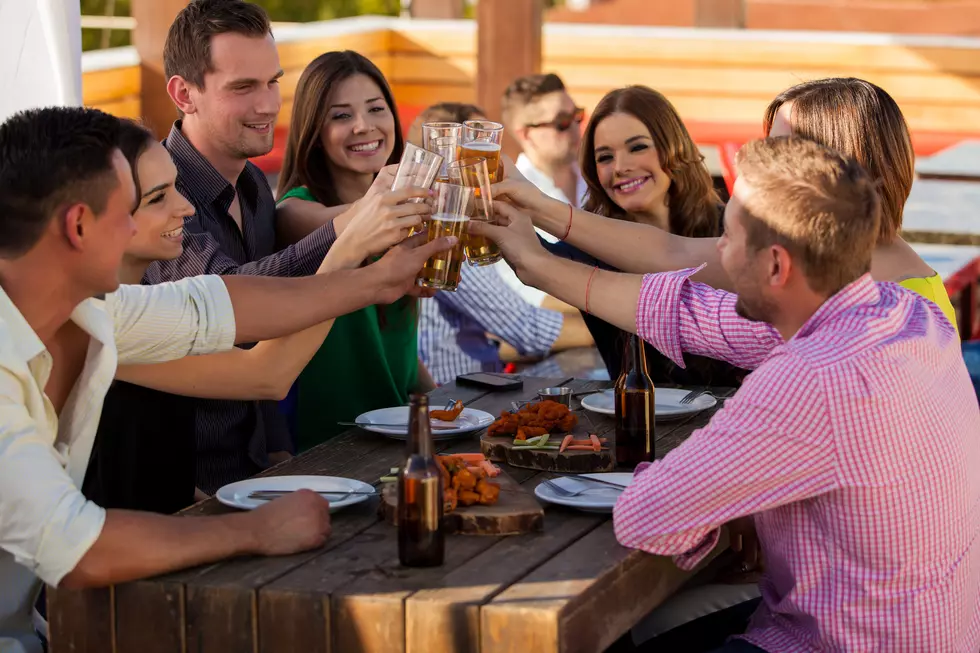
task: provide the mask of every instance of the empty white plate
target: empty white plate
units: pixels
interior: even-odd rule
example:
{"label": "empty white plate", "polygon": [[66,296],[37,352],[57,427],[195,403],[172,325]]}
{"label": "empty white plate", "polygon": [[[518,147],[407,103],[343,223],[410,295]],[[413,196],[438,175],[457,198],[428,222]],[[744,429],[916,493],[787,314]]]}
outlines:
{"label": "empty white plate", "polygon": [[269,501],[249,498],[250,493],[258,491],[309,489],[313,491],[335,493],[324,497],[330,502],[330,513],[334,512],[369,499],[368,495],[350,495],[349,492],[373,492],[376,488],[359,480],[339,477],[325,476],[301,475],[297,476],[273,476],[248,479],[222,486],[214,497],[224,505],[245,510],[251,510],[269,503]]}
{"label": "empty white plate", "polygon": [[[381,434],[399,440],[405,440],[407,436],[407,427],[410,409],[406,406],[374,410],[360,415],[355,420],[363,429]],[[448,426],[454,428],[438,429],[432,429],[433,440],[447,439],[486,428],[495,421],[495,417],[490,414],[480,410],[465,407],[459,417],[454,422],[445,422],[438,420],[431,420],[432,426]],[[371,424],[405,424],[405,427],[375,426]]]}
{"label": "empty white plate", "polygon": [[[573,492],[584,489],[585,491],[572,497],[564,496],[544,481],[535,487],[535,495],[542,501],[574,508],[587,512],[611,513],[616,502],[623,491],[610,486],[586,481],[581,481],[573,477],[559,477],[550,480],[551,482],[566,490]],[[625,486],[629,485],[633,479],[633,473],[596,473],[580,475],[585,478],[593,477]]]}
{"label": "empty white plate", "polygon": [[[717,400],[709,394],[700,395],[691,404],[680,404],[680,400],[691,391],[686,389],[662,388],[655,388],[655,416],[657,420],[666,420],[675,419],[700,412],[716,405]],[[613,389],[609,389],[602,392],[586,396],[582,400],[582,407],[594,412],[614,416],[615,414],[615,397]]]}

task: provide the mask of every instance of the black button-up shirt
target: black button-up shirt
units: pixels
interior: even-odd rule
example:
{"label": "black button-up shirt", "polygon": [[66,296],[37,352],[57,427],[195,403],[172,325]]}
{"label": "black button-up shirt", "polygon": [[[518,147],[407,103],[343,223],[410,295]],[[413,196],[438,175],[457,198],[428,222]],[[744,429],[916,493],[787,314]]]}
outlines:
{"label": "black button-up shirt", "polygon": [[[182,254],[178,259],[151,264],[143,283],[159,283],[202,274],[285,276],[301,276],[314,274],[337,236],[331,221],[296,244],[275,252],[276,230],[275,201],[267,179],[258,167],[248,161],[234,188],[184,136],[177,120],[165,142],[178,171],[177,188],[195,207],[197,214],[185,222]],[[285,420],[274,401],[240,401],[194,400],[195,424],[197,447],[197,485],[210,494],[225,484],[251,476],[268,466],[267,452],[292,450]],[[241,230],[228,211],[237,192],[241,209]]]}

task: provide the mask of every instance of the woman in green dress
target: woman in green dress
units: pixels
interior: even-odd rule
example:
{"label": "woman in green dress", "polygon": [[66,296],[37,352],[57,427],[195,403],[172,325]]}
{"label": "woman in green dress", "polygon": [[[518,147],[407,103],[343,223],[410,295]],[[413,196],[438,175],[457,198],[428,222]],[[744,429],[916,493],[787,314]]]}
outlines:
{"label": "woman in green dress", "polygon": [[[384,166],[399,162],[405,144],[390,88],[381,71],[366,58],[352,51],[323,53],[306,68],[297,84],[284,163],[278,182],[278,199],[287,206],[306,205],[295,211],[280,211],[279,235],[286,242],[300,238],[327,219],[333,219],[338,232],[343,229],[346,209],[366,195]],[[346,430],[336,424],[370,410],[407,404],[410,392],[431,390],[435,385],[418,359],[416,300],[406,297],[392,305],[368,307],[337,319],[327,339],[300,376],[296,419],[298,451],[306,450]],[[383,175],[379,181],[390,185],[391,178]]]}

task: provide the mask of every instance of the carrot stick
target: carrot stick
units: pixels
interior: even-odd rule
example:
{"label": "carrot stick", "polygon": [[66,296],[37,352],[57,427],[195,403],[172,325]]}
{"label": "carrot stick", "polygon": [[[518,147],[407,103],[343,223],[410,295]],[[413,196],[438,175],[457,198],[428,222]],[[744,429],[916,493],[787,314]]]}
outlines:
{"label": "carrot stick", "polygon": [[481,453],[458,453],[451,456],[467,463],[477,465],[486,460],[486,457]]}
{"label": "carrot stick", "polygon": [[573,436],[570,434],[564,437],[561,444],[559,449],[559,453],[563,452],[569,446],[573,439]]}
{"label": "carrot stick", "polygon": [[573,450],[578,451],[594,451],[593,445],[570,445],[565,449],[571,451]]}
{"label": "carrot stick", "polygon": [[590,438],[592,442],[593,450],[597,452],[601,451],[601,444],[598,438],[595,434],[590,434]]}

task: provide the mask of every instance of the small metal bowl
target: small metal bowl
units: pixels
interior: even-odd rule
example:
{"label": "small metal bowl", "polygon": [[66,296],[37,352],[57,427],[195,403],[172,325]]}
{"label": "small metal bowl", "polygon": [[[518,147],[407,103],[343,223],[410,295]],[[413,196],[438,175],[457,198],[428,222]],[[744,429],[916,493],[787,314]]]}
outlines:
{"label": "small metal bowl", "polygon": [[566,406],[570,406],[572,393],[572,389],[567,387],[552,387],[548,388],[545,388],[538,391],[538,397],[540,401],[551,400]]}

